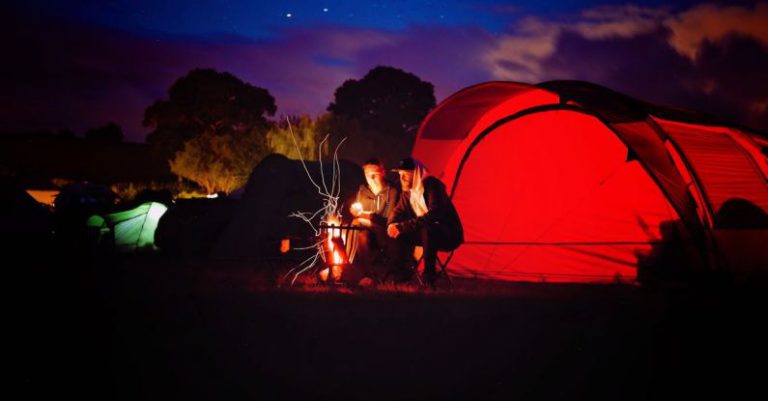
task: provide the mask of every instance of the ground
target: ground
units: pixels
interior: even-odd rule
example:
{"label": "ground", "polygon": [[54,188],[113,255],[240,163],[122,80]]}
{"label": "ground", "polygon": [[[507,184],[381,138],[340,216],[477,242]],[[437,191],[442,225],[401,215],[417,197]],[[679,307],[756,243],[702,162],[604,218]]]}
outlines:
{"label": "ground", "polygon": [[222,268],[210,263],[180,263],[144,258],[128,258],[95,265],[35,266],[15,281],[21,293],[14,297],[11,349],[14,376],[24,398],[173,399],[248,399],[263,400],[334,399],[385,400],[402,399],[595,400],[686,399],[701,396],[764,398],[765,331],[763,327],[762,290],[714,286],[677,286],[649,288],[631,285],[503,284],[460,280],[454,290],[421,291],[412,287],[356,290],[316,288],[275,288],[256,265]]}

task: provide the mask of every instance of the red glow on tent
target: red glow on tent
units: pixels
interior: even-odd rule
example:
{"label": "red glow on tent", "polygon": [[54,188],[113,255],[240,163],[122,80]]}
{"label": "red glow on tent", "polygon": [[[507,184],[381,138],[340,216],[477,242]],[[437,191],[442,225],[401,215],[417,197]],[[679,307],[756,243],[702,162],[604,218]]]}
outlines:
{"label": "red glow on tent", "polygon": [[[729,252],[712,241],[725,236],[722,232],[706,233],[716,228],[718,210],[735,199],[753,207],[758,215],[768,210],[768,165],[753,137],[733,128],[674,121],[654,117],[646,104],[592,84],[573,82],[557,82],[536,86],[515,83],[493,82],[467,88],[446,99],[423,121],[412,153],[446,184],[464,226],[465,242],[455,252],[450,271],[461,276],[509,280],[584,282],[631,281],[637,278],[639,264],[653,265],[669,248],[694,255],[689,262],[696,267],[722,259],[731,265],[768,263],[768,252],[751,248],[749,258],[732,246],[734,256],[702,256],[702,252]],[[729,232],[724,243],[753,243],[755,238],[768,237],[768,226],[763,232]],[[674,114],[689,121],[692,115]],[[740,235],[745,241],[730,239]]]}

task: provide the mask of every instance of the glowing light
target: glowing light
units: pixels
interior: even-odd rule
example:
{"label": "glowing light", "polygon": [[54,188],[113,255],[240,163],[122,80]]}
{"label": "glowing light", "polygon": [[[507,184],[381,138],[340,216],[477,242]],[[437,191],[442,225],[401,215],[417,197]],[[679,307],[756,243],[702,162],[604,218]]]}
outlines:
{"label": "glowing light", "polygon": [[337,250],[334,250],[333,253],[333,264],[335,265],[339,265],[343,263],[345,263],[344,262],[341,256]]}
{"label": "glowing light", "polygon": [[282,240],[281,238],[280,248],[280,252],[283,253],[287,253],[290,249],[290,239],[288,238],[283,238]]}
{"label": "glowing light", "polygon": [[53,206],[56,197],[59,193],[59,190],[35,190],[29,189],[25,191],[31,196],[38,202],[49,206]]}
{"label": "glowing light", "polygon": [[158,203],[153,202],[150,206],[148,213],[149,218],[153,219],[157,221],[165,214],[168,209],[165,205]]}
{"label": "glowing light", "polygon": [[356,202],[352,204],[351,207],[353,210],[353,214],[357,216],[363,212],[363,207],[361,203],[360,202]]}
{"label": "glowing light", "polygon": [[292,18],[292,13],[286,13],[286,17],[288,18]]}
{"label": "glowing light", "polygon": [[332,269],[332,276],[333,280],[337,281],[341,280],[342,270],[341,266],[334,265],[330,268],[326,268],[320,271],[319,274],[321,281],[326,282],[328,281],[330,272]]}
{"label": "glowing light", "polygon": [[[333,216],[329,216],[325,223],[329,226],[340,226],[341,223],[340,223],[339,219]],[[338,228],[329,228],[328,231],[329,239],[330,241],[330,237],[340,237],[341,235],[341,230]]]}

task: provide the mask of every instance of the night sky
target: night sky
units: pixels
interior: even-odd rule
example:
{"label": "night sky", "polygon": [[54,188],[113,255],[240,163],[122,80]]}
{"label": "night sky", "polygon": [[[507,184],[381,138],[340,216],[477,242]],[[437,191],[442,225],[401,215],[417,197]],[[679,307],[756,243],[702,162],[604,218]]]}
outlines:
{"label": "night sky", "polygon": [[129,141],[141,142],[149,130],[141,126],[145,107],[165,96],[170,84],[193,68],[213,68],[231,73],[247,82],[268,89],[276,99],[279,114],[322,113],[333,98],[334,90],[347,79],[358,79],[376,65],[389,65],[409,71],[434,84],[438,102],[463,87],[490,80],[508,80],[535,83],[553,79],[578,79],[591,81],[653,102],[701,110],[736,123],[768,131],[768,1],[704,2],[624,1],[374,1],[370,2],[346,1],[90,1],[52,2],[35,0],[0,6],[5,18],[0,39],[3,57],[0,78],[0,132],[70,129],[77,133],[113,121],[122,126]]}

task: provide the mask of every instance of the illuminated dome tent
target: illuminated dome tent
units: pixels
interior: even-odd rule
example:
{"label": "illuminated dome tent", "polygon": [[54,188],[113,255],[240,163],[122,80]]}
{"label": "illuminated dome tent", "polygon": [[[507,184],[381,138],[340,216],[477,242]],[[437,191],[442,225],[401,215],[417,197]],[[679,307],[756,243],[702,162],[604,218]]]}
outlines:
{"label": "illuminated dome tent", "polygon": [[129,252],[140,250],[156,250],[155,241],[155,233],[160,219],[168,209],[165,205],[157,202],[146,202],[133,209],[103,215],[93,215],[88,218],[86,225],[97,233],[96,241],[100,243],[106,240],[112,240],[116,251]]}
{"label": "illuminated dome tent", "polygon": [[569,282],[633,281],[648,272],[664,275],[664,269],[723,269],[738,273],[752,273],[768,266],[768,164],[760,146],[768,144],[753,132],[726,125],[700,114],[651,105],[590,83],[574,81],[556,81],[535,85],[507,82],[490,82],[463,89],[438,105],[421,124],[412,154],[444,182],[463,222],[466,242],[456,250],[449,271],[460,276],[507,280]]}

